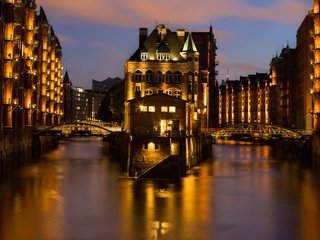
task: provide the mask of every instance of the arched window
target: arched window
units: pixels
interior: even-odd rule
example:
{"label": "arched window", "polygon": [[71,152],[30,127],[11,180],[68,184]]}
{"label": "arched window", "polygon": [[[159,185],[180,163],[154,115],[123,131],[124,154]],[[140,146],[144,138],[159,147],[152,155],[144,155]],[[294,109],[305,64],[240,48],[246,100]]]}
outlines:
{"label": "arched window", "polygon": [[148,96],[152,95],[153,94],[153,90],[152,89],[148,89],[145,91],[145,95]]}
{"label": "arched window", "polygon": [[166,82],[167,84],[171,84],[173,81],[173,74],[169,71],[167,71],[166,74]]}
{"label": "arched window", "polygon": [[146,81],[147,83],[151,83],[153,80],[153,74],[149,69],[146,73]]}
{"label": "arched window", "polygon": [[135,72],[134,77],[134,82],[142,82],[142,75],[141,70],[140,72],[139,70]]}
{"label": "arched window", "polygon": [[162,72],[160,71],[157,72],[156,82],[158,83],[162,83],[163,77]]}
{"label": "arched window", "polygon": [[178,71],[176,71],[174,75],[174,83],[181,83],[182,76],[180,72]]}
{"label": "arched window", "polygon": [[166,94],[170,96],[172,96],[172,90],[166,90],[165,93]]}

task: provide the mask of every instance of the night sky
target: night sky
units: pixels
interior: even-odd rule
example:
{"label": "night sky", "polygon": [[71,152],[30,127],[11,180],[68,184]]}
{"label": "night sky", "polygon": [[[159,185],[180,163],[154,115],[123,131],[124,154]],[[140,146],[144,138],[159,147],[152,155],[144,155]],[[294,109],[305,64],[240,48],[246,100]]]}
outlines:
{"label": "night sky", "polygon": [[231,79],[238,79],[240,75],[246,75],[258,72],[268,72],[271,58],[280,51],[288,42],[290,47],[296,47],[296,31],[313,5],[313,0],[160,0],[79,0],[75,1],[67,0],[36,0],[37,4],[45,9],[48,18],[60,40],[63,48],[63,66],[68,70],[70,78],[74,86],[91,88],[91,79],[102,80],[111,77],[124,77],[124,63],[134,52],[138,46],[139,27],[149,27],[149,34],[157,24],[164,24],[174,32],[178,28],[192,29],[190,31],[208,31],[211,23],[217,42],[217,59],[220,63],[217,69],[219,73],[218,80],[226,79],[228,71]]}

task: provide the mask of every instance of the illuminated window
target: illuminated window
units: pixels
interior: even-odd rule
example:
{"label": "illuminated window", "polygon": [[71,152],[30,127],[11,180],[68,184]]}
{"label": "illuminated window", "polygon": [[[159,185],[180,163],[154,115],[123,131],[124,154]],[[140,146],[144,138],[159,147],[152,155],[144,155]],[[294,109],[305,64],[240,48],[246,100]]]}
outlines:
{"label": "illuminated window", "polygon": [[165,90],[165,94],[172,96],[172,91],[171,90],[167,90],[166,92]]}
{"label": "illuminated window", "polygon": [[161,112],[168,112],[168,106],[161,106]]}
{"label": "illuminated window", "polygon": [[148,96],[152,95],[153,94],[153,90],[149,89],[148,88],[145,92],[145,95]]}
{"label": "illuminated window", "polygon": [[146,60],[148,59],[148,53],[144,53],[146,52],[142,53],[141,54],[141,60],[145,61]]}
{"label": "illuminated window", "polygon": [[169,106],[169,112],[171,113],[175,113],[176,111],[176,107],[174,106]]}
{"label": "illuminated window", "polygon": [[157,60],[161,61],[166,60],[164,61],[169,61],[170,59],[170,53],[156,53]]}
{"label": "illuminated window", "polygon": [[79,110],[82,108],[79,106],[77,106],[76,109]]}
{"label": "illuminated window", "polygon": [[140,107],[139,108],[141,112],[147,112],[148,109],[147,106],[140,105]]}
{"label": "illuminated window", "polygon": [[177,98],[180,98],[181,96],[181,91],[179,90],[175,90],[173,96]]}
{"label": "illuminated window", "polygon": [[148,111],[151,112],[155,112],[155,106],[148,106]]}

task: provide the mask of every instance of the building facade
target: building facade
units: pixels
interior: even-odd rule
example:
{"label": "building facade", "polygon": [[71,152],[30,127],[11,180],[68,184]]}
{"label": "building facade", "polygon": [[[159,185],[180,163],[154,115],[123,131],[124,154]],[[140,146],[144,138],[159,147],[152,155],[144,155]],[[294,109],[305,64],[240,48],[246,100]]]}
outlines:
{"label": "building facade", "polygon": [[[147,101],[151,101],[153,95],[162,95],[164,94],[190,104],[194,107],[193,117],[193,121],[200,121],[198,127],[207,127],[210,114],[210,102],[214,99],[210,91],[210,87],[215,81],[215,68],[216,64],[215,57],[216,46],[211,26],[209,32],[199,33],[187,33],[182,29],[178,29],[175,33],[163,25],[158,25],[148,36],[148,29],[144,28],[140,28],[140,33],[139,46],[137,50],[125,64],[125,129],[130,132],[133,132],[132,121],[128,118],[134,118],[131,105],[136,103],[135,99],[139,99],[147,105]],[[181,129],[187,133],[191,133],[196,130],[191,128],[196,124],[190,125],[180,122]],[[153,117],[156,113],[148,110],[150,117],[154,119],[154,126],[164,124],[161,120]],[[170,98],[162,98],[164,102],[165,106],[170,106]],[[165,128],[169,128],[170,121],[175,119],[167,120]],[[140,114],[141,109],[138,107],[135,112]],[[194,40],[193,35],[197,38],[198,46]],[[186,129],[182,126],[188,126]],[[162,110],[160,108],[155,110]]]}
{"label": "building facade", "polygon": [[[22,163],[31,159],[33,137],[32,133],[35,128],[49,126],[60,123],[63,116],[63,94],[61,90],[61,75],[62,67],[61,63],[62,53],[61,45],[50,24],[43,9],[38,12],[35,0],[0,0],[0,175],[18,166]],[[52,139],[47,142],[47,147],[55,143]]]}
{"label": "building facade", "polygon": [[218,116],[219,126],[222,126],[230,124],[243,123],[248,123],[271,124],[273,116],[270,114],[271,110],[271,102],[273,90],[272,91],[271,81],[267,73],[257,73],[256,75],[242,76],[241,75],[240,80],[225,80],[218,88],[217,102],[219,103],[219,109]]}
{"label": "building facade", "polygon": [[44,10],[40,7],[40,12],[37,16],[36,5],[35,0],[21,1],[6,0],[1,2],[2,27],[3,35],[1,42],[1,99],[2,115],[1,122],[4,129],[22,129],[26,127],[49,126],[60,122],[63,114],[62,108],[61,73],[62,68],[61,61],[62,56],[60,43],[46,17]]}

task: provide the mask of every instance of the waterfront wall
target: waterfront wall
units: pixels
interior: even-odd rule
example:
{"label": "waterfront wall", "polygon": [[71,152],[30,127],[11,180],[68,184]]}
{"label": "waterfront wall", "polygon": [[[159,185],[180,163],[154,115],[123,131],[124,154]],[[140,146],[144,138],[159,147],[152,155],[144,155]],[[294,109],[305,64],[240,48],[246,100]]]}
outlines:
{"label": "waterfront wall", "polygon": [[179,136],[171,137],[149,136],[140,136],[132,137],[126,133],[120,133],[113,136],[110,143],[116,157],[130,177],[161,178],[178,178],[186,175],[187,171],[198,165],[209,156],[212,150],[212,139],[204,135],[194,136]]}
{"label": "waterfront wall", "polygon": [[316,134],[315,133],[312,137],[312,146],[311,150],[312,154],[312,164],[314,167],[319,169],[320,167],[320,135]]}
{"label": "waterfront wall", "polygon": [[32,129],[26,129],[23,131],[18,132],[10,130],[3,131],[2,136],[0,140],[0,176],[4,176],[10,172],[14,169],[18,168],[25,164],[33,161],[39,157],[42,154],[52,149],[57,146],[58,142],[57,138],[53,136],[36,136],[32,134]]}
{"label": "waterfront wall", "polygon": [[310,139],[306,139],[288,140],[273,140],[271,143],[275,152],[286,153],[290,156],[300,160],[305,163],[309,165],[312,164],[313,160],[312,151],[313,142],[311,138]]}

